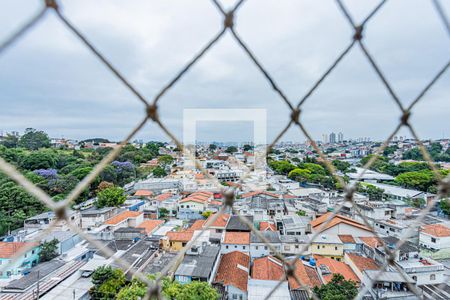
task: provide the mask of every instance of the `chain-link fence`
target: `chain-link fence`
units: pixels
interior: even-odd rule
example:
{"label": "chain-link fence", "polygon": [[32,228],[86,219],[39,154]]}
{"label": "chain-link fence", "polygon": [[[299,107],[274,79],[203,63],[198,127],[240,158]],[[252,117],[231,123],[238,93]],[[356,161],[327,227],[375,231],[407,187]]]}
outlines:
{"label": "chain-link fence", "polygon": [[[299,253],[304,253],[319,234],[342,209],[346,203],[350,203],[365,225],[373,229],[368,219],[360,211],[353,198],[356,188],[356,183],[347,185],[341,176],[337,175],[335,168],[323,153],[306,129],[302,120],[302,106],[318,89],[352,48],[359,48],[399,109],[399,123],[374,154],[381,154],[402,127],[406,127],[416,141],[423,156],[438,180],[438,195],[429,202],[415,221],[416,225],[420,224],[436,203],[448,195],[450,188],[450,177],[442,178],[426,148],[422,143],[410,121],[410,115],[417,104],[448,69],[450,60],[445,64],[407,107],[403,104],[371,54],[364,41],[364,32],[387,1],[381,1],[361,23],[356,23],[341,0],[336,0],[337,6],[354,31],[353,38],[323,74],[297,103],[291,101],[249,47],[238,34],[234,24],[238,11],[245,1],[240,0],[230,10],[226,10],[217,0],[211,1],[223,17],[223,26],[218,32],[172,79],[167,85],[163,86],[158,94],[151,100],[141,94],[113,64],[104,56],[95,47],[77,27],[67,19],[56,0],[46,0],[42,9],[23,26],[0,44],[0,53],[13,50],[13,45],[49,13],[54,13],[63,26],[67,27],[79,40],[87,48],[144,104],[143,118],[122,142],[107,155],[101,161],[70,193],[64,201],[55,202],[44,192],[28,180],[10,164],[0,157],[0,171],[7,175],[54,212],[57,218],[48,228],[35,237],[34,241],[39,241],[49,233],[60,220],[66,222],[73,232],[78,234],[108,256],[119,266],[147,284],[148,288],[145,298],[162,298],[160,283],[163,277],[174,272],[181,262],[186,252],[215,221],[228,209],[232,210],[236,192],[235,187],[226,188],[206,171],[190,152],[186,151],[196,163],[196,167],[208,178],[213,180],[224,196],[223,206],[217,214],[206,222],[201,232],[184,247],[171,262],[169,268],[154,281],[149,280],[140,270],[136,270],[126,261],[113,255],[113,251],[74,224],[67,216],[68,209],[74,201],[119,154],[123,146],[148,122],[154,122],[180,149],[184,149],[178,138],[167,128],[159,116],[158,104],[167,92],[228,32],[264,76],[274,91],[289,108],[290,114],[287,118],[287,124],[267,148],[267,154],[291,126],[297,127],[310,143],[329,171],[341,185],[345,187],[345,200],[307,241]],[[292,278],[316,300],[317,296],[295,273],[295,262],[300,259],[301,254],[292,259],[287,259],[260,233],[246,217],[237,214],[241,221],[248,225],[253,233],[263,241],[277,257],[284,262],[284,274],[279,283],[265,298],[269,299],[287,278]],[[395,253],[410,237],[417,226],[411,226],[392,249],[385,246],[386,260],[376,275],[375,280],[389,267],[396,269],[403,278],[407,277],[403,270],[394,263]],[[450,37],[450,24],[439,1],[432,1],[436,12],[436,17],[440,19],[446,32]],[[32,249],[30,245],[15,253],[11,259],[11,263]],[[360,181],[365,171],[373,165],[377,156],[373,156],[364,166],[364,170],[356,181]],[[422,297],[421,291],[406,279],[409,288],[418,298]],[[365,285],[355,298],[362,299],[372,285]],[[240,179],[241,183],[247,178],[247,174]],[[8,265],[2,265],[0,271],[4,270]],[[375,235],[379,238],[374,229]]]}

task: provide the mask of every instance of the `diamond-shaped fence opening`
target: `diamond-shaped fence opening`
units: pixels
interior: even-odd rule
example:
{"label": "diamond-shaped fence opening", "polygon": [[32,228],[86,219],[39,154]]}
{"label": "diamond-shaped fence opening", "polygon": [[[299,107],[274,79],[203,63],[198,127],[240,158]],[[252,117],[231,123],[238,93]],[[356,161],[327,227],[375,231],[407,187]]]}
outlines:
{"label": "diamond-shaped fence opening", "polygon": [[[223,25],[207,44],[202,46],[189,62],[151,99],[143,96],[123,74],[104,56],[94,46],[63,13],[56,0],[45,0],[43,8],[25,24],[0,44],[0,54],[5,51],[13,51],[16,42],[39,22],[43,20],[50,13],[55,14],[62,25],[69,29],[87,49],[115,75],[145,106],[142,119],[117,147],[104,157],[98,165],[71,192],[64,201],[56,203],[44,192],[28,180],[10,164],[0,157],[0,170],[54,212],[57,218],[48,228],[35,237],[35,241],[39,241],[49,233],[58,222],[66,222],[72,231],[78,234],[106,255],[113,258],[115,264],[128,273],[135,276],[147,285],[147,292],[145,298],[162,298],[160,283],[164,276],[172,275],[181,262],[185,253],[216,220],[225,212],[233,209],[236,191],[234,187],[226,188],[216,179],[203,169],[200,163],[195,159],[194,154],[187,151],[189,158],[195,161],[196,167],[222,191],[225,199],[223,207],[214,217],[207,221],[201,232],[184,247],[171,262],[164,272],[154,280],[147,279],[140,268],[136,269],[126,260],[115,257],[111,249],[82,230],[67,217],[68,208],[73,202],[119,154],[121,150],[147,122],[154,122],[183,151],[183,145],[171,131],[165,126],[158,113],[159,100],[203,57],[225,34],[229,33],[267,81],[269,85],[280,98],[280,103],[289,107],[290,113],[286,118],[286,125],[276,138],[266,149],[266,154],[280,140],[290,127],[297,127],[310,143],[328,170],[341,185],[345,187],[345,201],[333,210],[332,215],[309,239],[294,259],[284,257],[253,225],[246,217],[237,214],[241,221],[249,226],[252,232],[266,244],[274,254],[284,265],[284,274],[279,283],[265,298],[269,299],[285,280],[291,279],[306,290],[313,299],[318,298],[304,281],[295,274],[296,262],[318,236],[320,231],[327,226],[334,216],[340,212],[346,203],[350,203],[366,226],[375,231],[367,218],[359,210],[354,202],[353,195],[356,189],[355,183],[347,185],[306,129],[302,120],[302,106],[323,84],[339,63],[354,48],[359,48],[366,58],[368,63],[382,83],[399,110],[399,121],[397,126],[378,149],[376,154],[381,154],[396,134],[402,127],[406,127],[417,142],[421,153],[439,181],[439,191],[437,197],[428,203],[415,222],[419,225],[436,202],[448,195],[450,188],[450,177],[443,178],[433,162],[428,151],[420,141],[410,120],[410,116],[417,103],[421,101],[427,92],[448,69],[450,61],[443,66],[409,105],[405,107],[364,42],[364,31],[375,19],[376,14],[382,9],[387,1],[380,1],[361,23],[356,23],[341,0],[337,0],[337,9],[341,11],[353,31],[353,36],[350,42],[337,56],[331,64],[304,95],[300,95],[295,99],[290,99],[259,60],[257,56],[240,36],[234,24],[239,8],[246,1],[240,0],[228,11],[216,0],[211,1],[223,18]],[[414,225],[407,231],[393,248],[384,247],[388,258],[373,280],[377,279],[388,267],[395,268],[402,277],[406,277],[405,273],[395,264],[393,258],[399,247],[403,245],[414,230]],[[450,37],[449,22],[439,1],[432,1],[436,12],[436,16],[442,21],[444,29]],[[11,259],[11,263],[30,250],[31,246],[20,249]],[[364,171],[355,182],[360,181],[365,171],[375,163],[376,155],[364,165]],[[414,285],[408,283],[409,288],[420,299],[423,295]],[[360,299],[364,297],[370,285],[365,285],[355,298]],[[238,183],[242,183],[249,174],[245,174]],[[1,273],[8,265],[1,265],[0,269]]]}

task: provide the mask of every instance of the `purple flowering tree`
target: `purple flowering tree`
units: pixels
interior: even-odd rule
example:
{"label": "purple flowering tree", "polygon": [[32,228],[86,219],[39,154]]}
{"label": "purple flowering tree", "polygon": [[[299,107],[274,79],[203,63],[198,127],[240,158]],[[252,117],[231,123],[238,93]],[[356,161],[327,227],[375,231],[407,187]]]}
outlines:
{"label": "purple flowering tree", "polygon": [[47,179],[56,179],[58,175],[57,172],[57,170],[53,169],[38,169],[33,171],[36,175],[38,175]]}

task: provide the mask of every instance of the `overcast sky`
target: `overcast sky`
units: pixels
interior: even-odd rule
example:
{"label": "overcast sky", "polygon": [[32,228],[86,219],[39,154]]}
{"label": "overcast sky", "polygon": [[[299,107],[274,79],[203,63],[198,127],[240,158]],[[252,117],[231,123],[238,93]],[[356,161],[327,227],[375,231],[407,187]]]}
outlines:
{"label": "overcast sky", "polygon": [[[53,137],[83,138],[102,137],[119,141],[143,118],[143,105],[57,19],[52,12],[16,44],[0,55],[0,131],[23,130],[28,127],[45,130]],[[78,1],[62,1],[63,12],[88,38],[150,101],[168,81],[221,29],[222,17],[210,1],[203,0],[119,1]],[[279,0],[275,1],[249,0],[239,9],[235,22],[237,31],[292,101],[296,104],[351,40],[353,32],[333,0]],[[289,116],[288,109],[228,32],[160,101],[160,115],[164,123],[181,139],[182,116],[184,108],[267,108],[269,141],[285,126]],[[404,104],[409,104],[420,91],[449,59],[450,40],[430,0],[396,0],[389,1],[369,23],[364,33],[365,43]],[[400,113],[359,48],[355,47],[306,103],[301,116],[307,129],[319,140],[323,133],[343,131],[345,137],[370,137],[374,139],[385,139],[397,124]],[[447,72],[416,107],[411,118],[421,138],[450,137],[450,72]],[[197,127],[200,140],[246,141],[252,137],[252,126],[247,122],[203,122]],[[2,1],[0,15],[0,40],[4,39],[38,10],[42,1]],[[379,1],[344,1],[355,20],[361,21]],[[136,137],[145,140],[168,140],[155,125],[149,124]],[[292,128],[283,140],[304,141],[304,137],[297,128]],[[450,16],[450,1],[441,1],[447,12]],[[221,0],[227,8],[235,1]]]}

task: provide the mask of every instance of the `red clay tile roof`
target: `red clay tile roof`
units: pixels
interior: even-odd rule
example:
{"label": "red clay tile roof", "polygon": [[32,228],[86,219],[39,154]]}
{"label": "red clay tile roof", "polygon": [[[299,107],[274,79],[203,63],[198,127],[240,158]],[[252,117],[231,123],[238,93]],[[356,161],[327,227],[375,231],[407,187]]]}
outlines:
{"label": "red clay tile roof", "polygon": [[437,237],[449,237],[450,235],[450,228],[442,224],[429,224],[431,225],[427,225],[423,226],[421,231],[427,234]]}
{"label": "red clay tile roof", "polygon": [[338,236],[343,243],[355,243],[355,241],[352,235],[338,235]]}
{"label": "red clay tile roof", "polygon": [[144,221],[136,227],[139,228],[144,228],[146,233],[146,234],[150,234],[159,226],[165,222],[162,220],[146,220]]}
{"label": "red clay tile roof", "polygon": [[[363,229],[372,232],[374,231],[371,228],[367,227],[361,223],[358,222],[350,218],[341,215],[337,215],[333,217],[333,218],[321,231],[325,230],[341,223],[343,223]],[[311,225],[314,230],[319,230],[323,224],[329,220],[332,217],[333,213],[329,212],[310,222]]]}
{"label": "red clay tile roof", "polygon": [[347,280],[351,280],[355,282],[360,282],[359,278],[357,276],[353,271],[346,263],[337,261],[333,259],[325,257],[320,256],[316,256],[316,263],[319,268],[321,266],[319,265],[324,265],[328,267],[328,268],[331,273],[326,275],[322,274],[323,280],[324,278],[324,283],[327,283],[332,280],[333,274],[337,273],[342,274],[346,281]]}
{"label": "red clay tile roof", "polygon": [[[295,274],[302,284],[308,286],[309,288],[313,288],[316,286],[321,286],[322,284],[319,275],[314,267],[308,265],[302,264],[304,263],[300,260],[296,260],[295,266],[296,266],[295,270]],[[301,285],[296,281],[294,277],[290,276],[288,279],[289,285],[291,289],[296,289],[301,288]]]}
{"label": "red clay tile roof", "polygon": [[266,191],[260,190],[262,191],[254,191],[246,193],[241,195],[241,198],[247,198],[252,197],[258,195],[265,195],[276,198],[279,198],[280,196],[281,195],[277,194]]}
{"label": "red clay tile roof", "polygon": [[206,221],[207,220],[197,220],[185,231],[190,231],[201,230]]}
{"label": "red clay tile roof", "polygon": [[200,173],[199,174],[195,174],[195,179],[199,180],[200,179],[205,179],[205,178],[204,174]]}
{"label": "red clay tile roof", "polygon": [[116,225],[127,219],[131,218],[135,218],[142,214],[142,212],[138,212],[132,211],[127,210],[105,221],[105,224],[110,225]]}
{"label": "red clay tile roof", "polygon": [[155,199],[159,201],[163,201],[168,199],[172,197],[172,193],[164,193],[162,194],[161,194],[155,197]]}
{"label": "red clay tile roof", "polygon": [[274,223],[269,222],[265,221],[261,221],[260,224],[260,231],[274,231],[274,232],[276,231],[276,227]]}
{"label": "red clay tile roof", "polygon": [[[227,224],[230,217],[230,215],[228,214],[222,214],[209,226],[213,228],[225,229]],[[212,214],[207,220],[207,222],[215,216],[217,214]]]}
{"label": "red clay tile roof", "polygon": [[376,237],[359,237],[360,240],[364,242],[363,243],[369,246],[369,247],[376,248],[383,245],[383,241],[380,239]]}
{"label": "red clay tile roof", "polygon": [[361,272],[365,270],[379,270],[380,266],[371,258],[365,257],[357,254],[351,253],[347,253],[348,257]]}
{"label": "red clay tile roof", "polygon": [[137,190],[134,194],[134,196],[142,196],[149,197],[153,195],[153,192],[148,190],[144,190],[140,189],[142,190]]}
{"label": "red clay tile roof", "polygon": [[253,263],[252,272],[252,278],[262,280],[270,280],[279,281],[283,277],[284,271],[283,265],[282,261],[281,261],[274,257],[269,256],[267,257],[263,257],[254,259]]}
{"label": "red clay tile roof", "polygon": [[[238,251],[233,251],[222,256],[215,279],[214,281],[222,283],[226,286],[231,285],[243,291],[247,291],[248,283],[248,270],[250,266],[250,259],[249,255]],[[245,267],[247,271],[243,269]]]}
{"label": "red clay tile roof", "polygon": [[225,232],[225,234],[223,242],[225,244],[237,244],[246,245],[250,243],[250,233],[248,232]]}
{"label": "red clay tile roof", "polygon": [[27,246],[31,246],[32,245],[36,247],[40,244],[37,243],[29,242],[0,242],[0,258],[10,258],[22,248]]}
{"label": "red clay tile roof", "polygon": [[177,232],[167,232],[166,235],[169,239],[171,241],[185,242],[189,242],[192,238],[193,234],[193,231],[181,231]]}
{"label": "red clay tile roof", "polygon": [[189,196],[180,201],[180,203],[183,203],[191,201],[201,203],[206,203],[212,196],[213,198],[213,193],[209,192],[196,192],[189,195]]}

